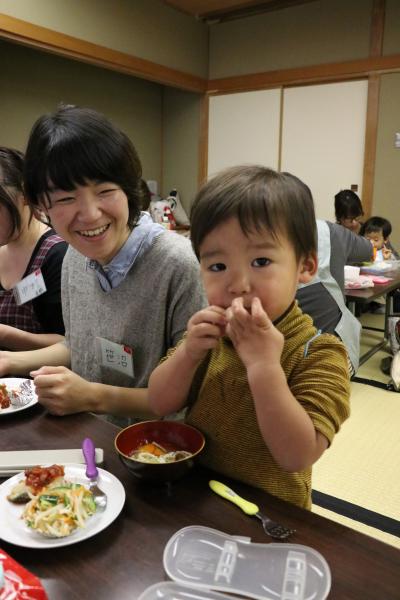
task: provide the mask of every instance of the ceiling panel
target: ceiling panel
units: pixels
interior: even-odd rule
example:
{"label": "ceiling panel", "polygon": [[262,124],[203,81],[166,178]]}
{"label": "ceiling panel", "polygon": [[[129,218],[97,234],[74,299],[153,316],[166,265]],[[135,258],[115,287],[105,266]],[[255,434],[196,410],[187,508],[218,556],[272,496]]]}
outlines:
{"label": "ceiling panel", "polygon": [[273,10],[277,10],[298,4],[303,4],[307,2],[316,1],[314,0],[265,0],[261,2],[260,0],[168,0],[163,0],[165,4],[199,19],[208,20],[226,20],[234,18],[238,18]]}

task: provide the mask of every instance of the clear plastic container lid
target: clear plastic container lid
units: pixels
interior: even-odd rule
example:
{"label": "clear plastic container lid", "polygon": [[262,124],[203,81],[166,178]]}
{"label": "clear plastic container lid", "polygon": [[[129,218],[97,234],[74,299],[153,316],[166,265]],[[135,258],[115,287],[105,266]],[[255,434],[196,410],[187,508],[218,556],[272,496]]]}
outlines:
{"label": "clear plastic container lid", "polygon": [[[324,600],[328,595],[331,585],[331,574],[328,564],[321,554],[308,546],[286,543],[251,543],[250,538],[236,537],[210,528],[199,526],[190,526],[180,530],[171,537],[164,550],[163,561],[165,571],[172,580],[198,590],[211,590],[232,593],[261,600]],[[202,596],[207,599],[214,596]]]}
{"label": "clear plastic container lid", "polygon": [[[175,582],[160,582],[146,589],[137,600],[233,600],[234,597],[209,590],[204,590],[186,586]],[[240,600],[237,596],[235,600]]]}

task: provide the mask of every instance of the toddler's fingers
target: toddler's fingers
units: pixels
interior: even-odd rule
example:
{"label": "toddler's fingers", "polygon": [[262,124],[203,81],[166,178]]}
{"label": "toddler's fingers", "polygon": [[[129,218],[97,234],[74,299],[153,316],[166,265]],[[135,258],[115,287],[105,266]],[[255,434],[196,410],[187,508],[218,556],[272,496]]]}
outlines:
{"label": "toddler's fingers", "polygon": [[222,335],[221,331],[221,327],[217,324],[203,323],[198,324],[192,328],[192,333],[195,337],[200,338],[210,337],[214,338],[218,338]]}
{"label": "toddler's fingers", "polygon": [[253,319],[257,325],[264,328],[268,328],[274,325],[273,324],[268,315],[265,311],[263,307],[259,298],[255,297],[252,301],[251,308],[251,314]]}
{"label": "toddler's fingers", "polygon": [[[210,323],[222,326],[226,325],[226,320],[225,311],[219,307],[209,307],[202,310],[197,313],[190,318],[188,325],[193,326],[197,325],[201,323]],[[217,308],[219,310],[213,310]]]}
{"label": "toddler's fingers", "polygon": [[234,320],[242,325],[245,325],[249,318],[249,312],[244,305],[244,301],[242,297],[238,297],[233,300],[230,307],[226,311],[227,321],[231,322]]}

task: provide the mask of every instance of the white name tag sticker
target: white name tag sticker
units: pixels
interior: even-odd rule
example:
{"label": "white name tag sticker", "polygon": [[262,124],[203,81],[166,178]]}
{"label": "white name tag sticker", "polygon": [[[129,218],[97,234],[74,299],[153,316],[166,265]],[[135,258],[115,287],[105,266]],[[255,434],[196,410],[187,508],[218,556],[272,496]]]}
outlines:
{"label": "white name tag sticker", "polygon": [[16,285],[13,290],[17,305],[21,305],[29,301],[30,301],[46,292],[46,286],[40,269],[38,269],[32,273],[24,278],[18,283]]}
{"label": "white name tag sticker", "polygon": [[100,341],[101,359],[102,366],[107,367],[122,373],[134,379],[133,350],[128,346],[115,343],[101,337],[96,339]]}

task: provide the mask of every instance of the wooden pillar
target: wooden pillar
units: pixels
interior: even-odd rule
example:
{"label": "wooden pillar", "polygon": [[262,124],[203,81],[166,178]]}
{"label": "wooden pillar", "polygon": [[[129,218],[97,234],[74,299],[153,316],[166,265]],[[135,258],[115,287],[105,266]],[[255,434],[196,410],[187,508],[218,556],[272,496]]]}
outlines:
{"label": "wooden pillar", "polygon": [[[378,74],[373,74],[368,77],[368,89],[365,144],[364,157],[362,202],[365,215],[368,218],[373,211],[373,195],[376,153],[379,107],[379,97],[381,76]],[[382,56],[383,39],[384,35],[385,7],[385,0],[374,0],[372,8],[371,19],[370,52],[370,57],[373,58]]]}

